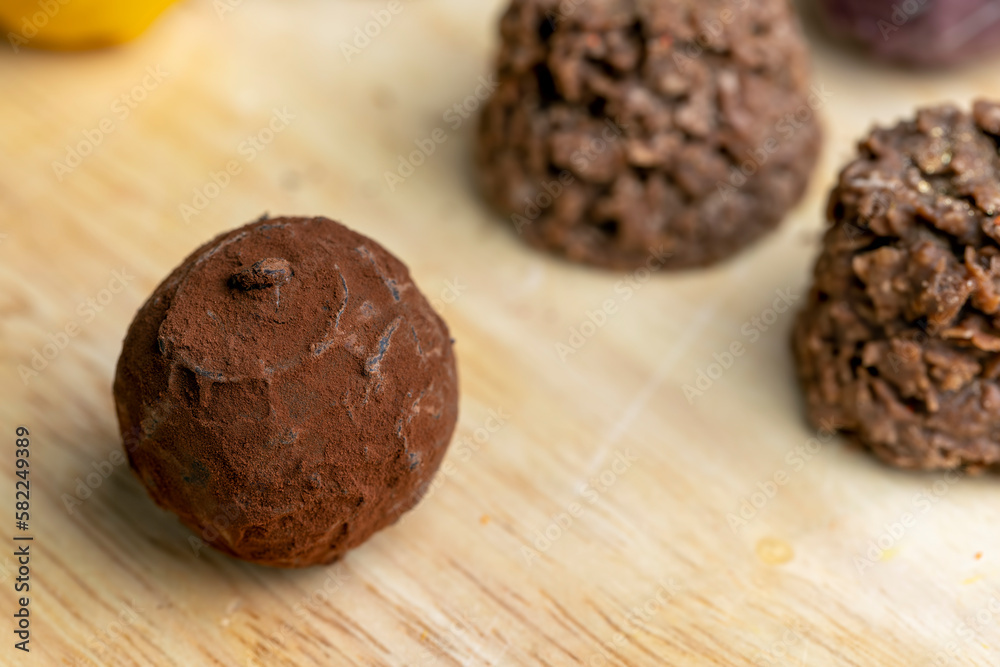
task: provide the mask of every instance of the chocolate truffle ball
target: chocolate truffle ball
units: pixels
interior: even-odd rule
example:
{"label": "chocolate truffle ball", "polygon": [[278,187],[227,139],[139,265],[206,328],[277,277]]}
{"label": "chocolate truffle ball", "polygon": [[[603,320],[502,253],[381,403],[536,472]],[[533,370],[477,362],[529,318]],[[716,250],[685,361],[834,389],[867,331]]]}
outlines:
{"label": "chocolate truffle ball", "polygon": [[177,514],[199,537],[235,557],[272,566],[298,567],[331,562],[398,518],[421,498],[446,452],[457,418],[457,370],[448,329],[412,281],[406,266],[377,243],[326,218],[267,218],[216,237],[189,256],[156,290],[139,311],[125,339],[114,385],[119,422],[131,465],[159,505]]}
{"label": "chocolate truffle ball", "polygon": [[874,55],[886,60],[919,67],[932,67],[954,65],[1000,49],[1000,5],[994,0],[819,0],[825,23],[833,31],[856,41]]}
{"label": "chocolate truffle ball", "polygon": [[707,265],[729,256],[774,228],[803,193],[817,156],[821,134],[815,114],[824,97],[810,91],[808,57],[798,25],[785,0],[514,0],[502,19],[495,93],[486,104],[479,124],[477,158],[482,189],[491,204],[505,215],[526,242],[576,261],[627,271],[669,254],[661,267],[675,269]]}
{"label": "chocolate truffle ball", "polygon": [[915,119],[875,130],[859,146],[859,156],[843,170],[829,200],[828,217],[830,224],[814,274],[814,285],[794,328],[793,347],[810,417],[815,426],[846,432],[886,462],[909,469],[982,469],[1000,460],[1000,103],[976,102],[971,114],[949,105],[919,111]]}

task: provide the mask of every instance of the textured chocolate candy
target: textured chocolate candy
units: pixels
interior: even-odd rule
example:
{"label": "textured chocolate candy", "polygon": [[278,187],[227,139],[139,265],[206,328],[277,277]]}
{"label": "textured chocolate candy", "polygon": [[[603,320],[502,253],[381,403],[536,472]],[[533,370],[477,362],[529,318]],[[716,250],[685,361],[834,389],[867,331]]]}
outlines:
{"label": "textured chocolate candy", "polygon": [[816,427],[844,431],[888,463],[914,469],[983,468],[1000,463],[1000,104],[981,101],[968,113],[950,105],[920,110],[913,120],[874,130],[859,146],[859,156],[843,170],[828,203],[829,223],[807,305],[797,319],[793,344],[810,417]]}
{"label": "textured chocolate candy", "polygon": [[221,235],[195,251],[160,285],[138,313],[126,337],[114,385],[119,421],[132,466],[158,504],[172,511],[199,536],[221,550],[247,560],[286,568],[328,563],[395,520],[422,497],[446,450],[458,416],[456,367],[448,330],[411,280],[405,266],[375,242],[325,218],[267,218]]}
{"label": "textured chocolate candy", "polygon": [[479,129],[477,159],[483,192],[491,204],[505,215],[525,241],[568,258],[609,268],[632,269],[653,261],[666,268],[701,267],[729,256],[774,228],[805,191],[821,142],[816,110],[825,102],[823,94],[810,92],[808,55],[798,25],[785,0],[577,0],[514,0],[502,20],[496,91],[485,107]]}

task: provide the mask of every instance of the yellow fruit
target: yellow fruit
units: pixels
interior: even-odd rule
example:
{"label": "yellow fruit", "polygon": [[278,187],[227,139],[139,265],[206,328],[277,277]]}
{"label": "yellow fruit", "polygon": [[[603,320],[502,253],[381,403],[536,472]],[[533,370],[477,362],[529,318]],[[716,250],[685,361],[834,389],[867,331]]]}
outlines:
{"label": "yellow fruit", "polygon": [[97,48],[126,42],[141,34],[173,0],[0,0],[0,22],[4,40],[17,48],[28,47],[68,50]]}

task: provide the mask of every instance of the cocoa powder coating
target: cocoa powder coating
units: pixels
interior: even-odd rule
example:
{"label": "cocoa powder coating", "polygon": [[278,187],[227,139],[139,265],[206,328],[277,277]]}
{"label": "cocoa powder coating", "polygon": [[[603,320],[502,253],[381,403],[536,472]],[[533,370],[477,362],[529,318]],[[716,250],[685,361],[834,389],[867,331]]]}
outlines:
{"label": "cocoa powder coating", "polygon": [[793,337],[794,352],[813,425],[848,433],[886,462],[905,468],[977,470],[1000,463],[1000,104],[980,100],[969,114],[951,105],[919,110],[915,119],[887,128],[877,128],[859,146],[859,156],[843,170],[829,201],[827,230],[808,302],[798,318]]}
{"label": "cocoa powder coating", "polygon": [[489,202],[507,217],[524,241],[576,261],[617,269],[639,268],[652,256],[671,255],[664,266],[674,269],[707,265],[729,256],[774,228],[804,193],[822,140],[816,113],[823,95],[810,95],[808,53],[788,0],[575,0],[514,0],[501,20],[501,48],[497,63],[498,88],[485,107],[480,122],[476,157],[482,189]]}
{"label": "cocoa powder coating", "polygon": [[174,512],[200,537],[235,557],[274,566],[297,567],[331,562],[395,520],[423,496],[447,449],[457,418],[457,374],[448,328],[415,286],[405,266],[376,242],[324,218],[267,218],[219,236],[194,252],[159,286],[138,313],[127,334],[114,385],[120,429],[127,442],[130,464],[159,505]]}

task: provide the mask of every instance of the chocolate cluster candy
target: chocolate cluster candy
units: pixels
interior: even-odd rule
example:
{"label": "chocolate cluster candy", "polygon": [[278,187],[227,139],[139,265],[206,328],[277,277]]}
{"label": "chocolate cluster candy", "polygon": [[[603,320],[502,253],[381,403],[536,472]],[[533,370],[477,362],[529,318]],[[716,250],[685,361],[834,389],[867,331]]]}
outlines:
{"label": "chocolate cluster candy", "polygon": [[995,0],[820,0],[819,4],[824,17],[824,23],[838,33],[856,41],[874,55],[887,60],[920,67],[935,67],[953,65],[976,58],[1000,49],[1000,4]]}
{"label": "chocolate cluster candy", "polygon": [[377,243],[326,218],[267,218],[216,237],[189,256],[156,290],[139,311],[127,334],[114,385],[119,422],[131,465],[158,504],[174,513],[202,539],[236,557],[272,566],[297,567],[330,562],[398,518],[422,497],[448,446],[457,418],[457,376],[449,330],[414,284],[405,266]]}
{"label": "chocolate cluster candy", "polygon": [[816,113],[825,96],[809,87],[809,58],[796,20],[785,0],[514,0],[501,21],[502,44],[497,64],[498,89],[484,108],[478,132],[477,164],[483,192],[492,205],[504,214],[525,241],[573,260],[611,268],[630,269],[643,265],[653,253],[670,255],[665,268],[699,267],[725,258],[774,228],[805,191],[822,139]]}
{"label": "chocolate cluster candy", "polygon": [[810,418],[817,427],[845,431],[887,463],[913,469],[982,469],[1000,462],[1000,104],[980,100],[970,113],[951,106],[923,109],[911,120],[875,130],[859,146],[859,156],[842,171],[828,204],[829,223],[807,305],[796,321],[793,346]]}

